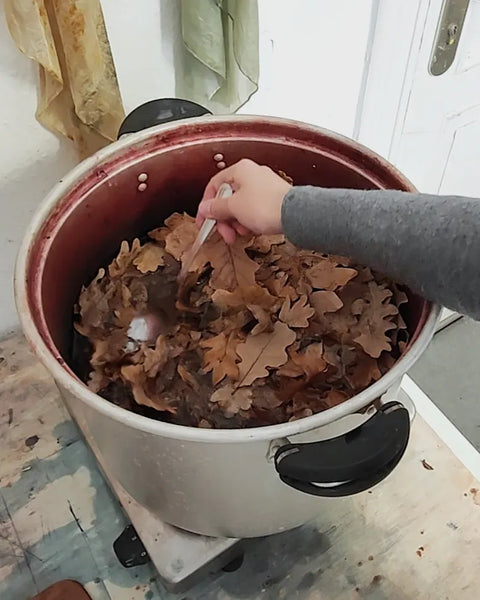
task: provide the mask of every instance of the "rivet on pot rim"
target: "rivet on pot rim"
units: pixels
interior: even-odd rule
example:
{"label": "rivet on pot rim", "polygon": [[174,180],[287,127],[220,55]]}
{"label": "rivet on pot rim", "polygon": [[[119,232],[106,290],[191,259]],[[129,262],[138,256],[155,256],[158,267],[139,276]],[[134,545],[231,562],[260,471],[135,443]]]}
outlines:
{"label": "rivet on pot rim", "polygon": [[218,153],[213,156],[213,159],[218,162],[221,161],[223,161],[224,157],[223,154],[219,153]]}
{"label": "rivet on pot rim", "polygon": [[145,182],[148,178],[148,174],[146,173],[140,173],[137,178],[139,182]]}
{"label": "rivet on pot rim", "polygon": [[224,169],[226,167],[226,163],[222,161],[217,163],[217,168],[220,169]]}
{"label": "rivet on pot rim", "polygon": [[147,184],[145,183],[140,183],[138,186],[138,191],[142,192],[146,190],[147,188]]}

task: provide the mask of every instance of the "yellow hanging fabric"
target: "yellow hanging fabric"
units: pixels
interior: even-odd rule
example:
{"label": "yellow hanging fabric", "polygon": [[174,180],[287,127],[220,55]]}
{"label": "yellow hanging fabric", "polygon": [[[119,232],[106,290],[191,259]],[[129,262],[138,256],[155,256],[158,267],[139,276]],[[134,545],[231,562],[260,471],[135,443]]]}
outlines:
{"label": "yellow hanging fabric", "polygon": [[36,117],[46,127],[73,140],[82,159],[115,139],[120,125],[125,116],[100,3],[100,0],[4,0],[6,18],[10,33],[18,48],[26,55],[39,64],[40,77],[39,94]]}

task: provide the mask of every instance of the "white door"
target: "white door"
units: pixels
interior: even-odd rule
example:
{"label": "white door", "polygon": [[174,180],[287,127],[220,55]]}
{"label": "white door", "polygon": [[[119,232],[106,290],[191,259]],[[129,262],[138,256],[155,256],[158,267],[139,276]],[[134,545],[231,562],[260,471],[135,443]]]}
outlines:
{"label": "white door", "polygon": [[[429,69],[436,32],[443,5],[443,0],[382,0],[378,5],[378,12],[372,41],[371,56],[362,109],[356,134],[359,140],[386,157],[404,173],[421,192],[466,195],[480,198],[480,0],[470,0],[461,33],[456,41],[457,47],[454,63],[441,75],[433,76]],[[454,317],[453,313],[443,313],[448,320]],[[452,4],[460,0],[444,0]]]}

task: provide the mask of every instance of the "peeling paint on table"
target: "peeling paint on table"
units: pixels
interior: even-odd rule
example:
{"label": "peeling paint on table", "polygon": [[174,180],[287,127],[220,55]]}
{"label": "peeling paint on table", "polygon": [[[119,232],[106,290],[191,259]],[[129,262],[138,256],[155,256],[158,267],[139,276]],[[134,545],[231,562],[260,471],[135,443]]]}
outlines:
{"label": "peeling paint on table", "polygon": [[128,569],[122,567],[113,553],[112,543],[128,523],[122,509],[99,471],[92,454],[62,404],[51,378],[31,353],[21,335],[0,343],[0,599],[25,600],[61,579],[74,579],[83,584],[93,600],[283,600],[410,600],[417,597],[423,600],[470,600],[477,597],[480,580],[480,484],[419,416],[415,419],[407,455],[391,477],[373,490],[350,498],[332,500],[330,510],[311,523],[296,530],[247,543],[244,564],[235,572],[212,576],[187,593],[175,595],[164,590],[150,565]]}

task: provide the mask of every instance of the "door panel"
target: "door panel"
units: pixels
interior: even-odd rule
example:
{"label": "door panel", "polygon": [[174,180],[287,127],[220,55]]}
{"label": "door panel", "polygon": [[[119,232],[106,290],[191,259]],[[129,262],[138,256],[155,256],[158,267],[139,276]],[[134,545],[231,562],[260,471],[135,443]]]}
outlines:
{"label": "door panel", "polygon": [[[369,72],[360,122],[358,139],[380,152],[398,167],[421,192],[464,195],[480,198],[480,0],[470,0],[454,61],[450,68],[442,75],[434,76],[428,72],[437,27],[442,8],[442,0],[412,0],[399,6],[398,0],[382,0],[379,7]],[[456,316],[449,312],[443,314],[448,321]]]}

